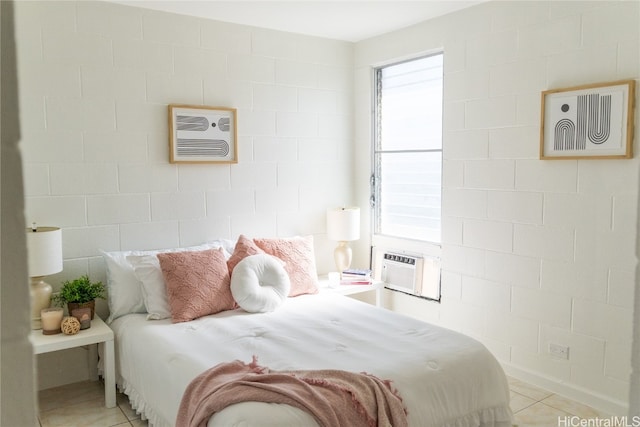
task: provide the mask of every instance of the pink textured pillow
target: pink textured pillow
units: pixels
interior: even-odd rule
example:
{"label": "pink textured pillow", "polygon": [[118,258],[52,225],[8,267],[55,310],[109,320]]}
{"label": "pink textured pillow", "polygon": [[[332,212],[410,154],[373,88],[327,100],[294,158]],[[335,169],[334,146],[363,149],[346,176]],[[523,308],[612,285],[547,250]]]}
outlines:
{"label": "pink textured pillow", "polygon": [[191,252],[161,253],[157,254],[167,289],[167,295],[172,319],[174,323],[189,321],[207,315],[235,308],[235,303],[230,288],[230,280],[223,249],[212,249],[203,251]]}
{"label": "pink textured pillow", "polygon": [[237,241],[232,255],[227,261],[228,270],[230,275],[232,274],[233,270],[238,263],[243,259],[251,255],[262,254],[265,252],[256,245],[253,240],[250,239],[243,235],[240,235]]}
{"label": "pink textured pillow", "polygon": [[314,294],[318,293],[317,273],[313,242],[313,236],[307,236],[305,237],[282,238],[276,239],[254,239],[255,244],[266,253],[281,259],[284,263],[284,267],[290,278],[291,286],[289,296],[295,296],[305,294]]}

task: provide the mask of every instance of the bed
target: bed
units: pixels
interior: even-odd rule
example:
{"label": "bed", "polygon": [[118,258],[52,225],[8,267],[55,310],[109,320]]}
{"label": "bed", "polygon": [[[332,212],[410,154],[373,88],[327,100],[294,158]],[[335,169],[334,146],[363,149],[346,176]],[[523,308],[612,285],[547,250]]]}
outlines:
{"label": "bed", "polygon": [[[264,312],[250,312],[238,307],[176,323],[170,317],[151,319],[149,311],[127,312],[109,320],[115,335],[117,385],[128,396],[132,405],[154,427],[174,426],[183,393],[194,378],[213,366],[236,360],[249,363],[255,357],[261,365],[277,371],[335,369],[353,372],[364,372],[392,382],[407,409],[409,426],[512,426],[507,379],[498,362],[481,343],[464,335],[436,326],[326,290],[284,298],[278,308]],[[317,426],[316,421],[309,413],[289,405],[257,402],[242,402],[228,407],[214,414],[208,421],[207,426]]]}

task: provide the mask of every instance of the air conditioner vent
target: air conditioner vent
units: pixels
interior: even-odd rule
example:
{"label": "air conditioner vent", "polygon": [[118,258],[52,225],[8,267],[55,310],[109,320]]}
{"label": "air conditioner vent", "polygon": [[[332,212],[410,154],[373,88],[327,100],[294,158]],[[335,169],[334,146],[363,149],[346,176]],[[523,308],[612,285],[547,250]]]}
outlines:
{"label": "air conditioner vent", "polygon": [[390,253],[385,253],[384,255],[384,259],[390,261],[412,265],[416,265],[416,258]]}
{"label": "air conditioner vent", "polygon": [[381,249],[376,247],[373,252],[373,263],[374,277],[385,282],[385,287],[410,294],[440,301],[440,258],[396,250]]}

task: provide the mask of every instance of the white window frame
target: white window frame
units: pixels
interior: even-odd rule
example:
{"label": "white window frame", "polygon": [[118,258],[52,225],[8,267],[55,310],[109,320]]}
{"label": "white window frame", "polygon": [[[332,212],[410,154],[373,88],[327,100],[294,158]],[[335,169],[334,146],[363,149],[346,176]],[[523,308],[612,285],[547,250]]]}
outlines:
{"label": "white window frame", "polygon": [[[380,234],[377,227],[379,219],[375,202],[380,200],[380,187],[379,183],[380,171],[378,167],[378,125],[378,70],[385,67],[436,55],[441,55],[444,62],[444,50],[438,50],[415,55],[410,58],[406,58],[377,65],[372,68],[372,112],[371,177],[370,185],[371,191],[371,264],[378,279],[381,271],[381,254],[389,251],[411,255],[417,255],[422,257],[426,260],[431,259],[440,259],[442,251],[441,245],[442,239],[442,174],[440,178],[440,235],[438,241],[421,240],[404,237]],[[386,287],[394,291],[406,294],[419,298],[439,303],[441,299],[441,295],[439,261],[438,264],[438,276],[435,280],[424,275],[421,284],[421,289],[415,293],[392,286]],[[441,175],[444,163],[442,152],[443,143],[441,134],[440,146],[438,150],[440,154],[440,170]],[[444,115],[444,69],[442,75],[442,102],[441,111]],[[444,124],[441,120],[442,132],[444,132]]]}
{"label": "white window frame", "polygon": [[[397,236],[381,234],[379,230],[380,219],[379,208],[375,203],[380,200],[380,189],[379,180],[380,174],[378,158],[378,153],[385,150],[379,150],[378,143],[378,102],[377,98],[378,94],[378,73],[380,69],[391,66],[436,55],[444,55],[444,51],[440,50],[439,51],[418,55],[398,61],[394,61],[376,66],[372,70],[372,80],[373,84],[372,89],[373,114],[372,123],[372,140],[371,191],[371,222],[372,246],[391,248],[407,248],[407,250],[432,256],[440,256],[441,248],[441,233],[439,241],[420,240]],[[441,166],[443,162],[442,153],[442,142],[440,148],[436,150],[432,149],[418,150],[422,152],[440,152],[441,158]],[[442,210],[440,209],[440,230],[442,230]],[[440,208],[442,207],[442,185],[440,189],[441,195]]]}

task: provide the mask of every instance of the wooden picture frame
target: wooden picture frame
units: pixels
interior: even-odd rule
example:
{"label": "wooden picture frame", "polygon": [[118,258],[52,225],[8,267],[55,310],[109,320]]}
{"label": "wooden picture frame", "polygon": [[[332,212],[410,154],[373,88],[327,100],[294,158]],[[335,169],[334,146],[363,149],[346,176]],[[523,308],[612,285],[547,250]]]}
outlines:
{"label": "wooden picture frame", "polygon": [[237,140],[237,110],[233,108],[172,104],[168,106],[169,120],[169,135],[170,163],[238,163]]}
{"label": "wooden picture frame", "polygon": [[540,159],[628,159],[633,157],[632,146],[634,128],[635,80],[623,80],[614,82],[593,84],[561,89],[543,91],[541,100]]}

